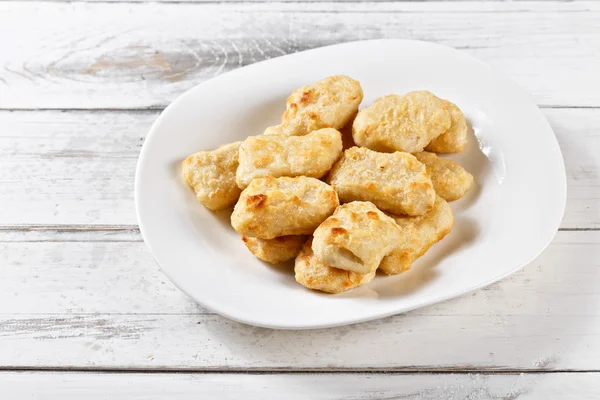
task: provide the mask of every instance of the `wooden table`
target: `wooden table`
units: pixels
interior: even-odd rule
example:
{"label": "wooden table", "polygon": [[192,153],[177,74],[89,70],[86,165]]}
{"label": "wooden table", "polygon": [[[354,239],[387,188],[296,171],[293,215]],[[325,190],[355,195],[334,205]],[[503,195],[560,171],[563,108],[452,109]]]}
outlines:
{"label": "wooden table", "polygon": [[[347,2],[180,1],[168,2],[22,2],[1,0],[0,6],[0,399],[24,399],[29,395],[52,399],[183,397],[277,399],[585,399],[600,396],[600,3],[583,1]],[[262,329],[238,324],[203,309],[174,287],[158,267],[140,237],[133,202],[134,173],[138,154],[150,125],[168,103],[185,90],[216,75],[261,60],[333,43],[383,37],[426,40],[452,46],[480,58],[508,75],[532,95],[555,130],[565,158],[569,190],[567,210],[559,233],[546,251],[522,271],[492,286],[444,303],[378,321],[340,328],[297,332]],[[531,149],[532,161],[544,148]]]}

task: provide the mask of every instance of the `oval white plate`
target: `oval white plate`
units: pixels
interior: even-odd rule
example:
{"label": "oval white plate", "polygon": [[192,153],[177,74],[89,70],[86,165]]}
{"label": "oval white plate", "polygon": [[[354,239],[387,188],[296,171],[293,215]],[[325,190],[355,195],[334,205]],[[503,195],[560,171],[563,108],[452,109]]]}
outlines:
{"label": "oval white plate", "polygon": [[[136,172],[135,198],[141,232],[148,246],[164,271],[179,288],[204,306],[231,319],[258,326],[288,329],[327,327],[366,321],[407,311],[448,299],[490,284],[520,269],[538,255],[554,237],[563,215],[566,199],[566,177],[561,153],[552,129],[531,99],[513,82],[467,54],[439,45],[423,42],[399,40],[377,40],[342,44],[298,53],[255,64],[221,75],[186,92],[170,105],[155,122],[143,146]],[[453,157],[474,174],[476,183],[466,197],[452,204],[456,221],[452,232],[415,263],[411,271],[394,277],[378,276],[371,284],[343,294],[327,295],[308,290],[295,283],[292,265],[276,267],[263,263],[251,255],[229,223],[229,213],[211,213],[200,204],[181,178],[180,163],[189,154],[262,133],[267,126],[277,124],[284,109],[286,97],[296,88],[333,74],[346,74],[360,81],[365,94],[362,108],[381,95],[425,89],[454,102],[462,108],[472,127],[468,150]]]}

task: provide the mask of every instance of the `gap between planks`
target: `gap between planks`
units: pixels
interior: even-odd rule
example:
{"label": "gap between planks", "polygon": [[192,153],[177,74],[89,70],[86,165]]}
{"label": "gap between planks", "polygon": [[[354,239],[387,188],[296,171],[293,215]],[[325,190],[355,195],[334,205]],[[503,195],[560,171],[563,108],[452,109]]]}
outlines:
{"label": "gap between planks", "polygon": [[[176,4],[226,4],[249,3],[317,3],[323,0],[80,0],[76,1],[70,0],[19,0],[19,2],[35,2],[58,3],[93,3],[100,4],[104,3],[113,4],[161,3]],[[330,0],[327,2],[336,3],[363,3],[378,2],[401,3],[414,3],[437,2],[475,2],[479,1],[496,2],[505,2],[508,0]],[[574,0],[512,0],[515,1],[542,1],[560,3],[572,2]],[[16,0],[0,0],[0,3],[7,2],[13,2]]]}
{"label": "gap between planks", "polygon": [[166,369],[158,368],[154,369],[144,368],[131,368],[57,367],[17,367],[5,366],[0,368],[0,372],[72,372],[110,374],[129,374],[133,373],[140,374],[188,374],[192,373],[205,374],[273,375],[285,374],[294,375],[321,374],[338,375],[351,374],[411,375],[416,373],[423,374],[472,374],[499,375],[532,374],[544,375],[549,374],[567,374],[598,373],[600,370],[589,369],[585,370],[563,369],[531,369],[527,368],[519,369],[503,369],[497,366],[481,367],[458,366],[454,367],[421,367],[377,368],[348,369],[308,368],[295,369],[285,368],[254,368],[250,369],[206,368],[170,368]]}
{"label": "gap between planks", "polygon": [[[149,107],[122,107],[108,108],[104,107],[94,108],[75,108],[71,107],[67,108],[54,108],[50,107],[38,108],[22,108],[12,107],[6,108],[0,107],[0,112],[46,112],[50,111],[65,112],[113,112],[120,113],[124,112],[139,113],[163,112],[166,106],[151,106]],[[600,106],[589,106],[567,105],[537,104],[538,108],[543,109],[600,109]],[[1,2],[6,0],[0,0]]]}
{"label": "gap between planks", "polygon": [[[477,2],[506,3],[508,0],[325,0],[327,1],[319,0],[0,0],[0,3],[20,2],[25,3],[78,3],[107,4],[111,5],[120,4],[164,4],[175,5],[179,4],[186,5],[207,5],[254,4],[276,4],[280,3],[297,4],[314,4],[323,2],[334,4],[338,3],[345,4],[391,3],[464,3]],[[524,2],[568,3],[575,0],[512,0],[517,3]],[[510,12],[528,12],[532,10],[513,10]],[[576,10],[573,12],[584,12],[589,10]]]}
{"label": "gap between planks", "polygon": [[[77,242],[90,243],[102,242],[103,243],[143,243],[144,241],[139,228],[137,225],[21,225],[8,225],[4,226],[0,225],[0,243],[73,243]],[[600,231],[600,228],[559,228],[558,232],[593,232]]]}
{"label": "gap between planks", "polygon": [[65,231],[69,232],[104,231],[128,231],[139,232],[139,225],[6,225],[4,226],[0,225],[0,231],[19,231],[23,232],[34,231]]}
{"label": "gap between planks", "polygon": [[[13,231],[16,232],[51,231],[70,232],[95,232],[110,231],[140,233],[139,225],[6,225],[4,226],[0,225],[0,231],[9,232]],[[559,228],[558,232],[568,232],[591,231],[600,231],[600,228]]]}

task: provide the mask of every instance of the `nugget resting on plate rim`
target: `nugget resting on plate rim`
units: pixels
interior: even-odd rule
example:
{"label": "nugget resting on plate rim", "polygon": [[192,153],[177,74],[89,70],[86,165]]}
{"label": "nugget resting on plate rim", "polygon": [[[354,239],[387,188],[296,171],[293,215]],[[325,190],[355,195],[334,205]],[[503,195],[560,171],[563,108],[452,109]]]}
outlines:
{"label": "nugget resting on plate rim", "polygon": [[202,151],[189,156],[182,162],[182,175],[189,186],[193,188],[199,201],[208,208],[212,210],[220,210],[228,207],[234,204],[237,200],[241,191],[235,181],[236,172],[238,165],[238,152],[241,142],[229,143],[211,151]]}
{"label": "nugget resting on plate rim", "polygon": [[269,176],[252,180],[247,188],[243,190],[231,216],[232,225],[237,232],[243,235],[265,239],[272,239],[279,236],[312,234],[319,224],[331,215],[339,204],[338,196],[331,186],[317,179],[308,177],[282,177],[276,178]]}

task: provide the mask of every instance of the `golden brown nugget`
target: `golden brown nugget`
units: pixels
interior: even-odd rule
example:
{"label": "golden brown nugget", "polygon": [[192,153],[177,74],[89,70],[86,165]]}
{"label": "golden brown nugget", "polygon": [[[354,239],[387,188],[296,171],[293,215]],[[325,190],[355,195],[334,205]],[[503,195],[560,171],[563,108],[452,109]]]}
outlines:
{"label": "golden brown nugget", "polygon": [[338,130],[345,126],[356,114],[363,97],[363,92],[359,82],[347,76],[339,75],[325,78],[311,85],[296,89],[288,98],[286,102],[286,110],[282,116],[282,123],[278,126],[267,128],[264,134],[282,134],[300,136],[322,128],[333,128]]}
{"label": "golden brown nugget", "polygon": [[326,174],[342,153],[342,140],[340,132],[331,128],[324,128],[303,136],[271,135],[252,136],[246,139],[239,148],[239,167],[237,168],[236,181],[240,188],[245,188],[252,179],[269,175],[274,177],[287,176],[305,176],[320,178]]}
{"label": "golden brown nugget", "polygon": [[369,201],[373,203],[380,209],[396,214],[420,215],[425,213],[432,207],[435,200],[435,190],[423,164],[410,154],[401,152],[389,153],[380,153],[364,148],[354,147],[345,151],[330,172],[328,180],[337,192],[342,203],[353,201]]}
{"label": "golden brown nugget", "polygon": [[451,115],[446,103],[428,91],[415,91],[402,96],[393,94],[379,98],[370,106],[360,111],[353,123],[353,138],[357,145],[384,152],[402,151],[411,153],[422,151],[424,147],[451,127]]}
{"label": "golden brown nugget", "polygon": [[402,235],[394,220],[383,213],[371,202],[350,202],[337,208],[333,215],[326,219],[315,231],[312,246],[314,254],[326,265],[362,274],[367,274],[375,271],[384,257],[397,247]]}
{"label": "golden brown nugget", "polygon": [[296,236],[283,236],[268,240],[244,236],[241,239],[253,255],[262,260],[269,263],[274,264],[285,262],[293,259],[297,256],[308,237],[303,235]]}
{"label": "golden brown nugget", "polygon": [[424,215],[415,217],[391,215],[402,232],[402,238],[398,247],[382,260],[379,269],[387,274],[392,275],[401,273],[410,269],[413,262],[422,255],[434,244],[439,241],[451,231],[454,221],[453,213],[448,203],[438,195],[434,207],[429,212]]}
{"label": "golden brown nugget", "polygon": [[296,281],[307,288],[335,294],[366,284],[372,281],[375,275],[375,271],[368,274],[360,274],[353,272],[332,267],[325,264],[315,256],[311,247],[312,238],[303,247],[295,261],[295,277]]}
{"label": "golden brown nugget", "polygon": [[194,190],[198,199],[203,205],[212,210],[220,210],[228,207],[234,204],[239,197],[241,191],[237,185],[235,180],[238,163],[238,152],[241,142],[232,143],[224,145],[215,150],[198,152],[186,158],[182,164],[182,173],[185,180]]}
{"label": "golden brown nugget", "polygon": [[451,114],[451,127],[445,132],[430,142],[424,149],[428,151],[438,153],[454,153],[463,151],[466,146],[468,129],[465,117],[461,110],[454,104],[445,100],[443,101],[447,104]]}
{"label": "golden brown nugget", "polygon": [[268,176],[254,179],[247,188],[243,190],[231,216],[232,225],[236,231],[244,236],[249,236],[264,239],[272,239],[279,236],[312,234],[321,223],[334,212],[339,203],[338,196],[331,186],[317,179],[308,177],[282,177],[276,178]]}
{"label": "golden brown nugget", "polygon": [[447,201],[453,201],[461,198],[472,185],[474,180],[473,176],[457,163],[451,160],[438,157],[433,153],[428,152],[414,153],[415,157],[426,166],[427,170],[437,194]]}

